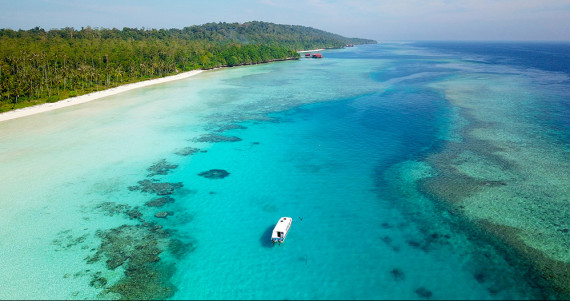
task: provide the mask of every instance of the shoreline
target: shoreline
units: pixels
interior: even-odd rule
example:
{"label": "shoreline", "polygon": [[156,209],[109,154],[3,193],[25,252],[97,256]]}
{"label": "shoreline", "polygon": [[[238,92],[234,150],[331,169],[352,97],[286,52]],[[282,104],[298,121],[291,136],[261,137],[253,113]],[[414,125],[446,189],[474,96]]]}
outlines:
{"label": "shoreline", "polygon": [[311,52],[322,51],[326,49],[314,49],[312,50],[306,50],[296,51],[299,53]]}
{"label": "shoreline", "polygon": [[[74,97],[67,98],[53,103],[45,103],[0,113],[0,123],[6,121],[50,111],[71,106],[88,102],[98,99],[132,90],[157,84],[164,83],[189,78],[205,71],[218,69],[227,67],[229,66],[222,66],[217,68],[193,70],[170,76],[142,81],[123,85]],[[298,53],[320,51],[326,49],[317,49],[313,50],[306,50],[298,51]],[[299,58],[286,58],[288,59],[273,60],[264,63],[279,61],[284,61]],[[250,64],[237,65],[237,66],[250,65]]]}
{"label": "shoreline", "polygon": [[18,109],[11,111],[0,113],[0,122],[6,121],[19,118],[33,115],[66,107],[84,103],[132,90],[157,84],[170,82],[188,78],[196,75],[206,70],[194,70],[178,74],[160,78],[147,80],[139,82],[127,84],[112,88],[65,99],[52,103],[45,103]]}

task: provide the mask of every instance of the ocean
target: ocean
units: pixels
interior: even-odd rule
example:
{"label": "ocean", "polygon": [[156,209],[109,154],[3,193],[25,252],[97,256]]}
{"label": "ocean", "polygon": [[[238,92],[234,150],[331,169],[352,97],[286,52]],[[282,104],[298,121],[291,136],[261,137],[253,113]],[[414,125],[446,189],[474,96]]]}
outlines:
{"label": "ocean", "polygon": [[[0,123],[0,299],[492,299],[563,299],[569,297],[570,233],[570,43],[466,42],[389,42],[320,52],[325,57],[212,70],[183,80],[142,88],[83,104]],[[271,230],[282,216],[293,217],[292,226],[282,246],[270,243]]]}

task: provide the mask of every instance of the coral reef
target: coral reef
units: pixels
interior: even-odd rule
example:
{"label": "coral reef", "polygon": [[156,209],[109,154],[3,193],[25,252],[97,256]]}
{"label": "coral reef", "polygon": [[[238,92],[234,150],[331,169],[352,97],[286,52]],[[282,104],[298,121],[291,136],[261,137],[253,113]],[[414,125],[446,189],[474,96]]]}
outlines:
{"label": "coral reef", "polygon": [[232,136],[228,136],[213,134],[208,134],[200,137],[195,140],[197,142],[210,142],[214,143],[221,142],[235,142],[242,141],[242,139],[238,137]]}
{"label": "coral reef", "polygon": [[[103,261],[109,271],[124,271],[122,277],[117,281],[112,282],[103,277],[103,273],[86,270],[85,276],[90,275],[90,286],[102,290],[98,297],[105,299],[143,300],[166,299],[172,297],[177,288],[169,281],[175,271],[173,260],[181,259],[195,248],[195,242],[188,242],[188,238],[179,237],[176,232],[165,228],[160,224],[145,222],[144,216],[148,214],[163,219],[174,215],[174,211],[161,211],[153,214],[139,207],[111,202],[103,202],[94,207],[110,216],[117,214],[123,215],[131,220],[138,220],[139,224],[124,224],[115,228],[97,231],[95,236],[101,239],[101,244],[97,247],[92,249],[95,253],[85,258],[88,264]],[[174,198],[161,195],[170,195],[183,186],[183,183],[162,183],[147,179],[138,182],[139,185],[129,187],[129,190],[155,194],[161,196],[146,202],[144,206],[156,208],[174,202]],[[64,247],[70,247],[85,241],[87,234],[74,239],[69,230],[64,233],[60,233],[60,239],[54,240],[54,244]],[[174,167],[162,160],[148,169],[155,174],[164,174]]]}
{"label": "coral reef", "polygon": [[139,186],[130,186],[128,190],[134,191],[139,190],[143,192],[152,193],[156,194],[160,196],[173,194],[179,188],[183,187],[183,182],[173,183],[166,183],[156,182],[149,180],[138,181]]}
{"label": "coral reef", "polygon": [[160,211],[162,212],[158,212],[153,215],[157,218],[165,218],[170,215],[172,215],[167,211]]}
{"label": "coral reef", "polygon": [[103,202],[99,204],[94,208],[96,209],[104,212],[104,214],[109,216],[113,216],[116,214],[123,214],[126,210],[130,208],[131,207],[125,204],[118,204],[114,202]]}
{"label": "coral reef", "polygon": [[247,129],[247,127],[241,125],[235,124],[228,124],[230,125],[225,125],[220,127],[220,128],[215,131],[218,132],[222,132],[230,130],[241,129]]}
{"label": "coral reef", "polygon": [[142,214],[138,209],[138,207],[136,207],[125,211],[124,213],[131,219],[135,219],[140,220],[142,219]]}
{"label": "coral reef", "polygon": [[63,250],[68,249],[80,244],[84,243],[89,235],[88,234],[84,234],[80,236],[76,237],[74,237],[71,233],[72,229],[68,230],[65,230],[58,233],[58,237],[52,241],[52,244],[59,247]]}
{"label": "coral reef", "polygon": [[169,173],[169,171],[178,167],[178,165],[170,164],[164,159],[161,159],[161,160],[157,162],[147,169],[147,170],[151,173],[146,176],[148,177],[152,177],[158,175],[165,175]]}
{"label": "coral reef", "polygon": [[[106,291],[120,294],[121,299],[164,299],[172,296],[175,290],[174,286],[168,281],[168,275],[164,273],[162,264],[158,264],[161,260],[159,256],[168,246],[170,233],[152,224],[145,224],[141,225],[125,225],[97,233],[102,242],[96,253],[88,262],[94,262],[107,257],[106,264],[111,271],[122,265],[125,270],[125,277],[106,289]],[[101,281],[97,280],[93,285],[101,285]]]}
{"label": "coral reef", "polygon": [[185,147],[175,152],[175,154],[182,156],[187,156],[192,155],[199,152],[200,150],[199,148],[187,147]]}
{"label": "coral reef", "polygon": [[165,205],[170,203],[174,203],[175,199],[169,196],[164,196],[166,197],[162,197],[154,199],[145,203],[145,206],[150,207],[161,207]]}

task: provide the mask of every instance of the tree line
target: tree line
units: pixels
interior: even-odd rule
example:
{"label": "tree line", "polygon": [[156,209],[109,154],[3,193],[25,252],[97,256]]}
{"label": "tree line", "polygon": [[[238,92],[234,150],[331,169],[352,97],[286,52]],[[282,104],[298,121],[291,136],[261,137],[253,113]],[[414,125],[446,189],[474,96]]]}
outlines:
{"label": "tree line", "polygon": [[120,85],[174,74],[185,71],[270,62],[276,60],[294,59],[299,57],[297,50],[320,48],[340,48],[347,44],[376,43],[371,40],[348,38],[308,27],[276,24],[256,21],[244,23],[210,23],[178,29],[139,29],[135,28],[111,29],[86,27],[79,30],[72,28],[54,29],[47,31],[38,27],[28,30],[0,29],[0,112],[47,102],[53,102],[66,98],[106,89]]}

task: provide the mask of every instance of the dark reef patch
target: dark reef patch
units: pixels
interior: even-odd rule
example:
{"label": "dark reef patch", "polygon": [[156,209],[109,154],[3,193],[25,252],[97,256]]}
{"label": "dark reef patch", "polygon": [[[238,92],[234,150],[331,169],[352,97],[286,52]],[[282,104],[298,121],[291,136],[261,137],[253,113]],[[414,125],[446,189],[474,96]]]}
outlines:
{"label": "dark reef patch", "polygon": [[198,175],[206,178],[213,179],[222,179],[230,175],[230,173],[225,170],[219,169],[211,169],[211,170],[199,173]]}
{"label": "dark reef patch", "polygon": [[175,152],[175,154],[182,156],[187,156],[192,155],[201,151],[200,150],[199,148],[187,147],[185,147]]}
{"label": "dark reef patch", "polygon": [[[107,269],[114,270],[119,267],[125,268],[124,277],[111,286],[104,289],[102,297],[106,294],[119,294],[121,299],[164,299],[172,297],[177,288],[169,281],[175,270],[173,265],[161,261],[160,254],[167,251],[177,258],[182,258],[188,251],[193,249],[195,245],[186,243],[172,236],[172,232],[164,229],[159,225],[151,223],[144,223],[140,225],[125,225],[104,231],[98,231],[97,235],[101,238],[102,242],[97,251],[93,256],[86,258],[88,263],[93,263],[102,260],[106,260]],[[91,280],[91,285],[98,288],[106,287],[107,280],[96,273]]]}
{"label": "dark reef patch", "polygon": [[125,213],[130,219],[134,219],[141,220],[142,218],[142,214],[138,209],[138,207],[135,207],[129,210],[126,210]]}
{"label": "dark reef patch", "polygon": [[423,287],[421,287],[417,289],[416,288],[415,292],[419,297],[424,298],[426,299],[431,297],[432,296],[432,292]]}
{"label": "dark reef patch", "polygon": [[[183,182],[173,183],[160,182],[155,179],[145,179],[137,182],[139,185],[127,187],[131,191],[139,191],[143,193],[150,193],[158,196],[144,203],[144,207],[133,206],[111,202],[103,202],[95,206],[96,211],[103,212],[106,216],[122,215],[130,220],[130,224],[124,224],[118,227],[97,231],[94,236],[100,239],[100,245],[91,249],[92,254],[85,258],[86,263],[104,262],[108,270],[122,274],[118,280],[112,282],[105,278],[109,273],[87,270],[80,275],[90,276],[89,285],[101,291],[97,298],[106,299],[137,300],[158,300],[171,298],[177,289],[170,280],[176,270],[175,263],[196,248],[196,242],[187,236],[180,236],[176,230],[166,228],[156,222],[162,222],[171,225],[188,224],[193,216],[182,210],[174,216],[174,211],[165,211],[153,212],[152,208],[157,208],[176,202],[170,195],[183,187]],[[54,244],[67,248],[85,242],[87,234],[77,238],[71,236],[71,229],[61,233],[59,238],[54,240]],[[149,176],[164,175],[178,166],[168,163],[163,159],[148,168]],[[189,153],[199,151],[196,149],[189,149],[184,152]],[[182,193],[193,193],[193,191],[183,189]]]}
{"label": "dark reef patch", "polygon": [[411,246],[422,250],[428,253],[431,249],[436,248],[442,245],[448,244],[448,240],[451,236],[448,234],[442,235],[435,233],[426,234],[423,241],[419,241],[414,239],[406,240],[407,244]]}
{"label": "dark reef patch", "polygon": [[52,241],[52,244],[59,247],[63,250],[69,249],[77,245],[84,243],[89,235],[88,234],[84,234],[80,236],[76,237],[71,234],[71,228],[70,230],[66,230],[59,232],[57,238]]}
{"label": "dark reef patch", "polygon": [[405,275],[403,271],[397,268],[395,268],[390,271],[390,274],[394,280],[399,281],[401,281],[405,279]]}
{"label": "dark reef patch", "polygon": [[162,159],[151,166],[147,169],[147,170],[151,173],[146,176],[148,177],[152,177],[158,175],[164,175],[169,174],[170,170],[174,169],[178,167],[178,165],[170,164],[164,159]]}
{"label": "dark reef patch", "polygon": [[[485,203],[493,200],[480,192],[484,190],[507,192],[510,198],[524,200],[524,202],[513,203],[514,208],[531,216],[544,216],[541,220],[549,219],[549,223],[541,225],[548,235],[557,236],[557,220],[564,220],[564,216],[556,207],[556,200],[550,194],[549,188],[542,188],[529,179],[522,163],[502,154],[513,152],[523,146],[514,142],[504,143],[499,147],[472,134],[476,129],[489,131],[493,129],[466,110],[462,115],[470,123],[458,132],[464,141],[460,142],[448,142],[443,151],[428,156],[425,161],[434,169],[434,175],[417,181],[418,190],[429,198],[434,204],[454,217],[454,221],[468,236],[471,242],[476,243],[482,248],[493,248],[495,254],[492,260],[497,260],[495,256],[500,256],[519,271],[520,280],[500,279],[494,275],[501,274],[489,265],[476,280],[485,282],[490,293],[495,294],[514,286],[510,281],[524,281],[530,288],[533,299],[567,299],[570,295],[570,263],[554,259],[548,256],[548,252],[529,246],[522,237],[530,232],[528,227],[523,226],[519,229],[497,223],[490,220],[469,217],[475,212],[480,212],[485,208]],[[492,177],[480,172],[477,178],[467,174],[460,168],[466,153],[475,155],[507,174],[502,178]],[[478,195],[480,205],[476,206],[464,201],[472,199]],[[525,190],[528,184],[533,185],[533,189]],[[492,259],[480,258],[481,263]],[[539,200],[540,204],[535,207],[530,207]]]}
{"label": "dark reef patch", "polygon": [[392,239],[388,236],[386,235],[380,238],[385,244],[390,245],[391,245],[392,241]]}
{"label": "dark reef patch", "polygon": [[183,258],[186,254],[191,252],[195,250],[196,246],[196,243],[192,241],[188,242],[184,242],[179,239],[174,238],[169,241],[168,248],[168,250],[175,258],[179,260]]}
{"label": "dark reef patch", "polygon": [[247,127],[241,125],[235,124],[228,124],[230,125],[225,125],[220,127],[220,128],[215,131],[218,132],[222,132],[230,130],[241,129],[247,129]]}
{"label": "dark reef patch", "polygon": [[[568,286],[568,279],[570,279],[570,264],[552,259],[540,251],[529,246],[520,239],[521,230],[511,227],[492,223],[488,221],[480,221],[479,224],[483,227],[478,230],[479,235],[493,236],[487,239],[494,244],[507,242],[510,247],[508,250],[503,249],[504,252],[508,252],[519,258],[525,258],[512,263],[522,266],[522,270],[526,271],[525,276],[531,284],[541,287],[542,294],[541,299],[567,299],[570,295],[570,286]],[[489,290],[497,290],[494,286]]]}
{"label": "dark reef patch", "polygon": [[104,214],[109,216],[113,216],[116,214],[122,214],[131,207],[125,204],[118,204],[114,202],[103,202],[99,204],[94,208],[96,209],[104,212]]}
{"label": "dark reef patch", "polygon": [[156,194],[160,196],[173,194],[179,188],[183,187],[183,182],[173,183],[166,183],[156,182],[149,180],[138,181],[139,186],[130,186],[128,190],[134,191],[139,190],[142,192],[152,193]]}
{"label": "dark reef patch", "polygon": [[166,197],[162,197],[154,199],[145,203],[145,206],[150,207],[162,207],[167,204],[172,203],[174,203],[175,199],[169,196],[164,196]]}
{"label": "dark reef patch", "polygon": [[112,216],[116,214],[123,214],[132,220],[135,219],[141,221],[143,215],[138,206],[132,207],[126,204],[119,204],[112,202],[104,202],[95,206],[96,209],[103,211],[105,215]]}
{"label": "dark reef patch", "polygon": [[477,282],[482,283],[484,283],[486,281],[486,277],[484,273],[480,272],[474,274],[474,278],[475,278]]}
{"label": "dark reef patch", "polygon": [[101,272],[98,272],[93,275],[92,276],[92,281],[91,279],[90,284],[92,287],[99,288],[104,288],[107,283],[107,279],[101,276]]}
{"label": "dark reef patch", "polygon": [[213,134],[208,134],[200,137],[195,140],[197,142],[209,142],[213,143],[222,142],[237,142],[242,141],[242,139],[238,137],[232,136],[228,136]]}
{"label": "dark reef patch", "polygon": [[154,217],[159,218],[165,218],[169,216],[170,214],[171,216],[170,212],[166,211],[160,211],[162,212],[158,212],[154,214]]}

